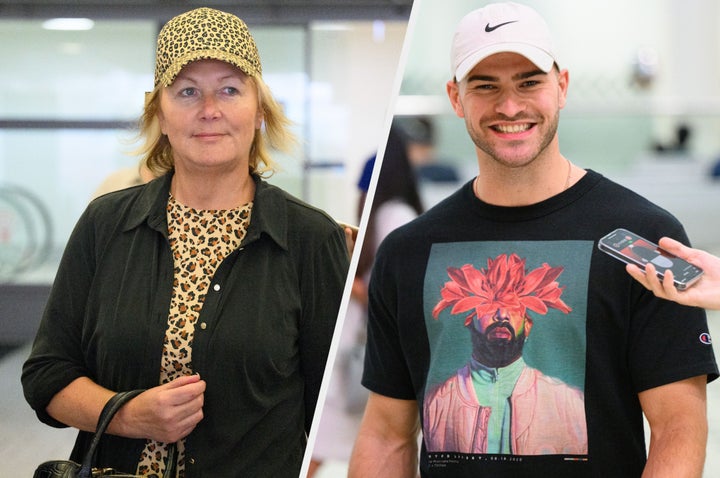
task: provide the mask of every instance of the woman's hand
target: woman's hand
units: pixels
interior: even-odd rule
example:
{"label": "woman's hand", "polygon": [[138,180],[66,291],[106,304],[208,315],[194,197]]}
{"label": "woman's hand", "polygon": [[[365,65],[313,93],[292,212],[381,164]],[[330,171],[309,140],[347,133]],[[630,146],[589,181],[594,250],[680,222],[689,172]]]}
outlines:
{"label": "woman's hand", "polygon": [[204,392],[206,387],[205,381],[201,380],[199,375],[195,374],[178,378],[168,383],[147,390],[130,401],[122,408],[113,421],[115,433],[132,438],[147,438],[166,443],[173,443],[190,434],[203,417]]}
{"label": "woman's hand", "polygon": [[676,289],[673,284],[673,275],[670,269],[666,271],[662,280],[657,278],[655,267],[651,264],[647,264],[645,273],[635,265],[627,265],[626,269],[630,275],[658,297],[677,302],[681,304],[712,309],[720,309],[720,258],[701,250],[688,247],[679,242],[663,236],[658,243],[660,247],[670,253],[685,260],[694,265],[703,269],[704,273],[697,283],[683,291]]}

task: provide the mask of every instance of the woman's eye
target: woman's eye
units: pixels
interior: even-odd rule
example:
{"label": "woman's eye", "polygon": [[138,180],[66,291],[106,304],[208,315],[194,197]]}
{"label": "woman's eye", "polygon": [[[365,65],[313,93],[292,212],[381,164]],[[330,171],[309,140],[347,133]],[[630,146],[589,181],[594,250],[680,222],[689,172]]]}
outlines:
{"label": "woman's eye", "polygon": [[195,95],[196,91],[196,89],[191,87],[189,87],[181,90],[180,91],[180,96],[188,97],[193,96]]}
{"label": "woman's eye", "polygon": [[223,89],[223,93],[227,95],[232,96],[239,94],[239,90],[237,88],[233,87],[226,87]]}

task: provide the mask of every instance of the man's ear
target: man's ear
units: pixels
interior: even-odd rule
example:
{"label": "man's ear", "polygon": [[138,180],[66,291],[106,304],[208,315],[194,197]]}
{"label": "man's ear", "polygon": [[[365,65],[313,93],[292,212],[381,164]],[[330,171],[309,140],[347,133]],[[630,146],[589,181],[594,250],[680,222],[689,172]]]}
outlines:
{"label": "man's ear", "polygon": [[462,103],[460,101],[460,85],[453,78],[447,82],[446,87],[447,94],[449,98],[452,107],[458,117],[464,118],[464,111],[462,107]]}
{"label": "man's ear", "polygon": [[559,93],[559,105],[560,109],[564,108],[566,103],[567,96],[569,85],[569,73],[567,69],[558,71]]}
{"label": "man's ear", "polygon": [[531,318],[527,317],[525,317],[524,322],[524,329],[525,333],[524,334],[526,338],[528,337],[531,329],[533,325],[533,322]]}

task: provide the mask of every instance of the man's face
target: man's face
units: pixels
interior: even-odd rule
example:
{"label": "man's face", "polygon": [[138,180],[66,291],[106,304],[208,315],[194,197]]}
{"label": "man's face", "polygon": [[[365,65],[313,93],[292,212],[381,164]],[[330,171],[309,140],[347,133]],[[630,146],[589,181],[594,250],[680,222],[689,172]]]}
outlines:
{"label": "man's face", "polygon": [[471,334],[473,342],[473,357],[481,363],[490,367],[503,367],[517,360],[522,354],[523,346],[532,326],[532,321],[523,314],[499,308],[495,313],[482,316],[473,320]]}
{"label": "man's face", "polygon": [[482,316],[473,320],[473,327],[479,332],[487,336],[488,340],[492,340],[500,342],[508,342],[522,335],[527,335],[531,326],[531,322],[524,314],[506,309],[498,309],[495,313]]}
{"label": "man's face", "polygon": [[565,104],[568,82],[568,74],[566,70],[559,72],[554,68],[549,73],[545,73],[523,56],[513,53],[497,53],[478,63],[461,82],[450,81],[447,85],[448,94],[456,114],[465,120],[468,132],[479,151],[507,167],[518,167],[527,165],[545,152],[551,144],[557,149],[557,130],[560,110]]}

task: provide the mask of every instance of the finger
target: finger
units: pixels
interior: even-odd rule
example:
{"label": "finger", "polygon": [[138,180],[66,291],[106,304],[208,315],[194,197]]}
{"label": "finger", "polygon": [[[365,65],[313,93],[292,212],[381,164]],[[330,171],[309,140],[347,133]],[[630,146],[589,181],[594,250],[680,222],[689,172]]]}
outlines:
{"label": "finger", "polygon": [[202,380],[197,375],[180,377],[159,387],[160,388],[163,406],[178,406],[187,404],[199,398],[201,401],[206,388],[206,382]]}
{"label": "finger", "polygon": [[199,382],[196,384],[192,384],[187,386],[182,389],[182,393],[178,395],[175,405],[183,410],[185,415],[188,415],[202,409],[204,402],[205,382]]}
{"label": "finger", "polygon": [[180,428],[176,433],[176,434],[166,439],[165,441],[172,442],[179,440],[188,436],[196,427],[202,418],[202,415],[200,415],[199,419],[194,420],[186,425]]}
{"label": "finger", "polygon": [[674,284],[674,276],[671,270],[669,269],[665,271],[662,284],[665,293],[668,298],[673,297],[677,294],[677,290]]}
{"label": "finger", "polygon": [[183,437],[190,433],[204,417],[202,396],[190,403],[188,403],[176,407],[175,418],[171,421],[174,425],[175,433],[179,433]]}
{"label": "finger", "polygon": [[202,396],[189,402],[176,406],[174,410],[174,417],[175,423],[179,426],[189,426],[198,423],[203,417],[203,408],[204,402]]}
{"label": "finger", "polygon": [[666,250],[675,249],[681,249],[687,246],[678,241],[668,237],[662,237],[659,241],[660,247]]}
{"label": "finger", "polygon": [[164,383],[164,387],[170,389],[179,388],[190,384],[197,383],[201,380],[200,375],[196,373],[191,375],[184,375],[177,378],[165,384]]}
{"label": "finger", "polygon": [[667,237],[660,238],[660,240],[658,245],[663,249],[672,254],[683,259],[687,260],[692,253],[692,249],[678,241]]}
{"label": "finger", "polygon": [[637,266],[633,264],[627,264],[626,267],[626,271],[636,280],[642,284],[642,285],[650,290],[650,286],[647,281],[646,275],[642,269]]}
{"label": "finger", "polygon": [[203,411],[204,399],[203,394],[192,399],[192,400],[163,407],[160,412],[156,415],[156,424],[158,428],[163,434],[177,436],[178,434],[183,435],[193,429],[204,417]]}
{"label": "finger", "polygon": [[674,300],[677,294],[677,291],[674,286],[674,277],[672,271],[668,269],[664,273],[662,279],[658,278],[656,268],[651,264],[647,264],[646,271],[648,277],[648,281],[654,294],[659,297],[667,299]]}
{"label": "finger", "polygon": [[656,269],[653,264],[650,263],[646,265],[645,273],[647,282],[650,286],[652,290],[656,292],[662,290],[662,284],[660,279],[658,278]]}

